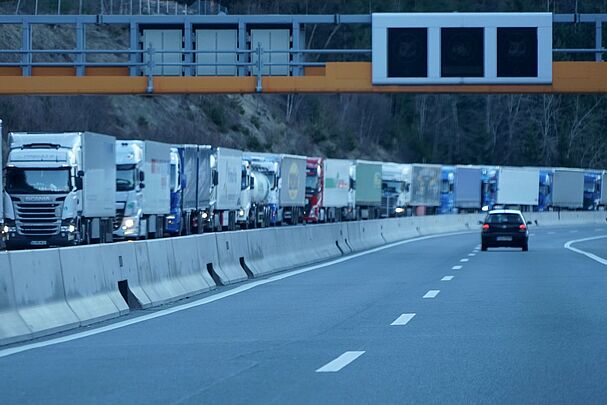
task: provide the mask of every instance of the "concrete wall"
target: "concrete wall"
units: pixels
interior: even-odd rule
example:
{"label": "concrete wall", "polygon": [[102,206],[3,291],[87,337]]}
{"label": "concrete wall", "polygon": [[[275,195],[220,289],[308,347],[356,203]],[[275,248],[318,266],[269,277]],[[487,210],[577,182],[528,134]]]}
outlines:
{"label": "concrete wall", "polygon": [[[0,346],[39,337],[120,316],[129,312],[128,300],[132,308],[145,308],[166,304],[214,289],[218,285],[226,285],[338,257],[421,235],[466,231],[478,231],[483,215],[463,215],[414,217],[369,221],[288,227],[210,234],[179,238],[59,249],[51,249],[0,253]],[[569,212],[527,213],[526,218],[538,227],[579,224],[606,224],[607,212]]]}

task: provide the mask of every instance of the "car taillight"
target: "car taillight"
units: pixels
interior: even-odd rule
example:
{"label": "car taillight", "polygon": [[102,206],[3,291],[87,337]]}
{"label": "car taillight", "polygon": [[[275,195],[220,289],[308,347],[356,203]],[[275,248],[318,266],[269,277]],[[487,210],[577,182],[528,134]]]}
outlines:
{"label": "car taillight", "polygon": [[483,224],[482,228],[484,232],[485,231],[489,230],[489,224]]}
{"label": "car taillight", "polygon": [[527,229],[526,225],[524,224],[520,224],[519,227],[520,230],[523,231]]}

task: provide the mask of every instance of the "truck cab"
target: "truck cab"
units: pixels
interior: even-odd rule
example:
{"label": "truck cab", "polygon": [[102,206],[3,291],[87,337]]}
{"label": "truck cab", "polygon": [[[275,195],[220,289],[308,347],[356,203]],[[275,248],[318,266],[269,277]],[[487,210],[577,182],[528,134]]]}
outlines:
{"label": "truck cab", "polygon": [[390,163],[384,163],[382,166],[382,190],[381,217],[389,217],[402,216],[406,213],[407,195],[410,191],[410,186],[407,166],[402,164]]}
{"label": "truck cab", "polygon": [[237,223],[243,228],[255,227],[256,223],[252,214],[252,194],[254,191],[255,185],[255,181],[252,175],[251,163],[247,160],[243,159],[242,163],[241,178],[240,207],[237,214]]}
{"label": "truck cab", "polygon": [[549,169],[541,169],[539,179],[539,191],[537,211],[541,212],[550,211],[552,204],[552,195],[553,171]]}
{"label": "truck cab", "polygon": [[584,187],[583,210],[597,210],[601,204],[601,198],[602,172],[593,170],[587,170],[584,174]]}

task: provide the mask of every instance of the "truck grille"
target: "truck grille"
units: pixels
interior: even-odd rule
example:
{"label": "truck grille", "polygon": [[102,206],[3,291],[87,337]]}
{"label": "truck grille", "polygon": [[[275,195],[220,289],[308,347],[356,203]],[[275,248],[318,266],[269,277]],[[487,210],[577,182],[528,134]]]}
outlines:
{"label": "truck grille", "polygon": [[16,225],[20,234],[28,236],[50,236],[57,235],[60,231],[62,202],[45,202],[41,203],[27,202],[15,202],[16,216]]}

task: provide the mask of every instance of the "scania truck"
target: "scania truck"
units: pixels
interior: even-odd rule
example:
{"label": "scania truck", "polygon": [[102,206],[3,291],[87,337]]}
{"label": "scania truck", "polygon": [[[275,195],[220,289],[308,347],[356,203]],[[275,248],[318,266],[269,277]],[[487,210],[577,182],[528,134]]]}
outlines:
{"label": "scania truck", "polygon": [[6,166],[6,189],[4,194],[5,220],[3,234],[7,249],[75,245],[96,242],[112,242],[112,225],[115,215],[116,153],[114,137],[90,132],[75,132],[71,133],[9,133],[10,150]]}

